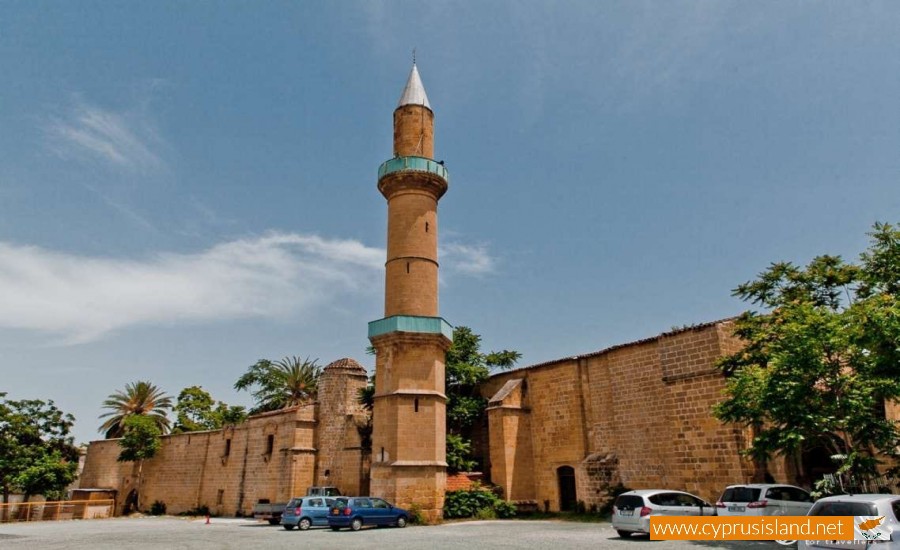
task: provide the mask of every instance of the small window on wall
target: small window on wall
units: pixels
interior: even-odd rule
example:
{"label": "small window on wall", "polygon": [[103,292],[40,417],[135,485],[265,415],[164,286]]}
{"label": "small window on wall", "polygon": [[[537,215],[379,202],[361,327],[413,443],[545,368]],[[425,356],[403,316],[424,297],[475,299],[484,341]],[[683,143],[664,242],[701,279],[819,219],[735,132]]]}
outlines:
{"label": "small window on wall", "polygon": [[425,222],[425,232],[428,233],[429,231],[429,222]]}
{"label": "small window on wall", "polygon": [[271,434],[267,436],[267,441],[266,450],[265,454],[270,455],[273,453],[274,449],[274,441],[275,437],[274,434]]}
{"label": "small window on wall", "polygon": [[219,506],[223,505],[224,497],[224,490],[220,488],[217,492],[216,503]]}
{"label": "small window on wall", "polygon": [[225,440],[225,446],[223,456],[227,457],[230,455],[231,449],[231,439],[229,438]]}
{"label": "small window on wall", "polygon": [[414,401],[414,412],[419,412],[419,400],[417,397]]}

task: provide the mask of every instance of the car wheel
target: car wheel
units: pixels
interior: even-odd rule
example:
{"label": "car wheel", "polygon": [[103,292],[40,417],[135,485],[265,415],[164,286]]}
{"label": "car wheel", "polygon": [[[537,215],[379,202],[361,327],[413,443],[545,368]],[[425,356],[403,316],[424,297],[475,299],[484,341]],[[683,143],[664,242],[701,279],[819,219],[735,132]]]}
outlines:
{"label": "car wheel", "polygon": [[303,518],[299,521],[298,526],[299,530],[304,531],[309,529],[311,525],[311,522],[309,518]]}
{"label": "car wheel", "polygon": [[630,537],[632,533],[629,531],[620,530],[616,530],[617,534],[622,538],[630,538]]}
{"label": "car wheel", "polygon": [[407,521],[406,517],[402,516],[400,516],[397,520],[396,525],[398,528],[402,528],[406,527],[407,523]]}
{"label": "car wheel", "polygon": [[294,529],[295,526],[294,525],[286,524],[282,526],[284,527],[284,529],[289,531]]}
{"label": "car wheel", "polygon": [[336,532],[340,530],[340,527],[334,526],[330,526],[331,530]]}
{"label": "car wheel", "polygon": [[353,531],[357,531],[360,530],[363,524],[362,520],[360,518],[357,518],[353,519],[350,525],[350,529]]}

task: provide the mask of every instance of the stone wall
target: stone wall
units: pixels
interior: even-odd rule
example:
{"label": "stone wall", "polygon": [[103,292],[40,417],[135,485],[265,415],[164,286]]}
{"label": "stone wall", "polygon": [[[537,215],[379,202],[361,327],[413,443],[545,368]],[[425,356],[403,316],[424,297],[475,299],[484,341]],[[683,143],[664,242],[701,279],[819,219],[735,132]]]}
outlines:
{"label": "stone wall", "polygon": [[[356,399],[358,388],[366,385],[365,370],[353,360],[342,359],[323,369],[322,388],[318,402],[253,416],[243,423],[226,429],[164,436],[160,450],[154,458],[144,461],[140,494],[140,508],[145,511],[156,500],[166,503],[168,513],[175,514],[206,506],[214,514],[231,516],[250,515],[255,504],[263,499],[276,504],[306,493],[307,487],[318,484],[335,485],[345,493],[356,493],[365,477],[366,456],[361,447],[357,423],[365,422]],[[120,452],[119,439],[90,442],[80,482],[81,488],[101,488],[117,490],[117,514],[124,512],[129,495],[138,485],[138,464],[116,462]]]}
{"label": "stone wall", "polygon": [[[568,466],[575,469],[577,498],[588,506],[605,504],[609,488],[619,483],[631,488],[667,488],[685,490],[714,501],[727,484],[749,481],[755,473],[752,464],[740,457],[748,436],[735,426],[723,425],[711,416],[711,406],[719,400],[726,381],[715,367],[716,358],[740,349],[741,342],[731,335],[731,321],[721,321],[666,333],[652,338],[577,357],[571,357],[493,376],[481,390],[488,399],[488,476],[493,483],[503,486],[507,499],[547,501],[551,510],[560,509],[559,467]],[[785,482],[783,463],[770,464],[770,473]]]}

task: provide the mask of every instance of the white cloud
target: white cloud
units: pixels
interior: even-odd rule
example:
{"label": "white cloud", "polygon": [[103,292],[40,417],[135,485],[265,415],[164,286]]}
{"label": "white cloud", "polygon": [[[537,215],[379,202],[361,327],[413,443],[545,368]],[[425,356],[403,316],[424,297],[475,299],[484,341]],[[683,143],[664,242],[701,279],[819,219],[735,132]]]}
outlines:
{"label": "white cloud", "polygon": [[[123,259],[80,256],[41,248],[0,243],[0,328],[39,331],[62,337],[69,344],[99,339],[112,331],[132,326],[280,316],[291,314],[308,315],[348,294],[382,292],[380,276],[384,268],[385,251],[351,240],[329,239],[314,235],[271,233],[264,236],[225,242],[194,254],[161,253],[145,259]],[[493,270],[493,261],[484,247],[450,244],[442,248],[449,273],[480,274]]]}
{"label": "white cloud", "polygon": [[51,148],[63,158],[72,158],[98,160],[127,170],[140,171],[160,167],[164,164],[155,149],[161,146],[161,140],[152,125],[146,117],[131,113],[119,113],[82,102],[77,102],[64,116],[52,119],[45,127]]}
{"label": "white cloud", "polygon": [[495,269],[496,262],[489,252],[486,245],[470,245],[458,243],[448,243],[441,246],[440,251],[441,265],[452,273],[459,273],[469,275],[482,275],[492,273]]}

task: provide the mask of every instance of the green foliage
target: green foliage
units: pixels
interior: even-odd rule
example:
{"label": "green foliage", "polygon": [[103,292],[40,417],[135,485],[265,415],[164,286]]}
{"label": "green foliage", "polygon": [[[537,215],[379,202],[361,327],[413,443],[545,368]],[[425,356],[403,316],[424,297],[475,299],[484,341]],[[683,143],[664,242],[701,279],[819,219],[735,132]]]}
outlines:
{"label": "green foliage", "polygon": [[597,514],[604,516],[611,515],[613,506],[616,499],[619,495],[632,490],[632,489],[625,486],[620,482],[618,484],[607,489],[608,500],[603,505],[596,509]]}
{"label": "green foliage", "polygon": [[444,508],[444,517],[448,519],[476,517],[480,515],[485,516],[494,516],[489,519],[500,518],[507,518],[514,517],[516,512],[515,506],[503,500],[493,492],[488,489],[476,485],[466,490],[453,491],[446,493]]}
{"label": "green foliage", "polygon": [[39,456],[16,477],[15,483],[25,495],[42,495],[48,500],[63,500],[66,495],[66,487],[76,479],[77,461],[67,461],[59,451],[54,450]]}
{"label": "green foliage", "polygon": [[476,511],[474,518],[480,520],[493,520],[498,518],[496,511],[492,508],[481,508]]}
{"label": "green foliage", "polygon": [[446,454],[448,467],[451,472],[468,472],[473,470],[476,466],[476,462],[471,459],[471,442],[456,434],[451,433],[447,433],[446,442]]}
{"label": "green foliage", "polygon": [[413,503],[406,509],[409,513],[408,523],[411,525],[420,525],[425,524],[425,518],[422,512],[422,506],[417,503]]}
{"label": "green foliage", "polygon": [[119,443],[121,450],[118,461],[122,462],[131,461],[141,461],[154,457],[161,447],[161,432],[155,420],[145,415],[132,415],[125,420],[124,433]]}
{"label": "green foliage", "polygon": [[193,509],[182,512],[177,515],[181,516],[214,516],[207,505],[203,504]]}
{"label": "green foliage", "polygon": [[240,377],[234,386],[236,390],[250,390],[257,405],[249,413],[254,414],[276,410],[308,402],[316,397],[318,380],[321,372],[316,360],[303,359],[293,356],[274,362],[263,358],[248,368],[247,372]]}
{"label": "green foliage", "polygon": [[521,356],[520,352],[505,350],[499,352],[481,353],[481,337],[466,326],[459,326],[454,329],[452,346],[447,352],[445,362],[446,369],[447,421],[447,447],[448,463],[452,471],[469,471],[475,467],[476,463],[471,457],[471,431],[478,419],[482,417],[487,401],[479,392],[479,385],[486,380],[494,369],[510,369]]}
{"label": "green foliage", "polygon": [[115,438],[124,436],[125,422],[131,416],[146,416],[152,419],[161,433],[168,433],[170,425],[166,412],[172,408],[171,397],[167,396],[161,389],[147,381],[138,381],[126,385],[125,390],[111,394],[103,404],[103,408],[110,411],[100,415],[100,418],[110,417],[100,426],[99,431],[104,434],[106,438]]}
{"label": "green foliage", "polygon": [[859,264],[850,264],[835,256],[818,256],[804,268],[785,262],[773,264],[754,280],[739,286],[733,294],[765,309],[761,312],[746,312],[737,319],[735,333],[747,342],[746,348],[721,360],[719,365],[729,377],[725,400],[714,407],[713,414],[723,421],[740,423],[753,429],[754,435],[749,454],[762,462],[774,454],[793,454],[816,445],[826,447],[837,459],[838,472],[873,474],[879,456],[896,457],[900,436],[897,425],[884,417],[884,401],[900,398],[900,234],[889,224],[875,224],[869,249],[861,255]]}
{"label": "green foliage", "polygon": [[49,498],[58,498],[64,494],[65,488],[74,479],[78,460],[78,450],[74,447],[70,431],[74,423],[73,417],[60,411],[52,401],[30,400],[6,400],[6,393],[0,393],[0,491],[5,502],[12,490],[21,491],[27,496],[41,494]]}
{"label": "green foliage", "polygon": [[183,433],[188,432],[219,429],[227,425],[239,424],[248,417],[245,408],[241,406],[230,406],[220,400],[217,404],[208,392],[204,390],[199,386],[191,386],[180,391],[174,410],[177,416],[176,423],[171,433]]}
{"label": "green foliage", "polygon": [[151,515],[157,516],[161,515],[165,515],[167,509],[166,504],[162,501],[157,500],[152,503],[149,511]]}

